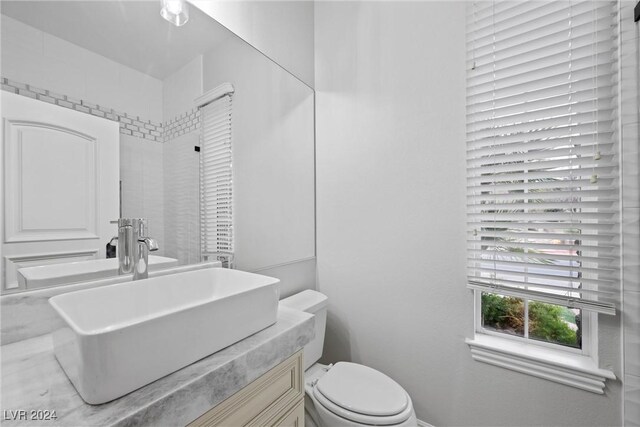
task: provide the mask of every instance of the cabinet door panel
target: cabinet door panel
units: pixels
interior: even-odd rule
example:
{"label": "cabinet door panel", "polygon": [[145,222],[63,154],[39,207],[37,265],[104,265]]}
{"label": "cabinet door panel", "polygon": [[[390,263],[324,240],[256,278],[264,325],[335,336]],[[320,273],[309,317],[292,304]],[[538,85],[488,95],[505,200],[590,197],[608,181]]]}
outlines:
{"label": "cabinet door panel", "polygon": [[188,427],[231,426],[260,426],[271,425],[281,419],[302,401],[304,396],[302,351],[299,351],[223,402],[210,410],[191,423]]}
{"label": "cabinet door panel", "polygon": [[304,399],[301,399],[297,405],[284,414],[281,418],[277,419],[273,426],[276,427],[304,427],[305,412],[304,411]]}

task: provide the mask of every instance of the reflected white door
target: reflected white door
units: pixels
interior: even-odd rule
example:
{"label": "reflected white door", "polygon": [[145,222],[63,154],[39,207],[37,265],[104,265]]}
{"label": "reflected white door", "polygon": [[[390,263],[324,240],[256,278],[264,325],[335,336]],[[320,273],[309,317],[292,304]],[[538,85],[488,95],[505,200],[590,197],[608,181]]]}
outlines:
{"label": "reflected white door", "polygon": [[10,93],[1,92],[3,147],[2,176],[3,182],[2,280],[1,293],[23,290],[17,279],[17,269],[21,267],[75,261],[105,257],[105,245],[117,232],[117,227],[109,222],[117,218],[119,210],[119,123]]}

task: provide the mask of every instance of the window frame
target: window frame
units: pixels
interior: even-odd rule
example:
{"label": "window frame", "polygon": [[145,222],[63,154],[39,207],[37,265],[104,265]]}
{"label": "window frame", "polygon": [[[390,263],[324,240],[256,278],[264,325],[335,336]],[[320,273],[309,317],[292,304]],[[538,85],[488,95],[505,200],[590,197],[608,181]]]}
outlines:
{"label": "window frame", "polygon": [[482,322],[482,302],[481,297],[482,291],[474,290],[474,330],[475,334],[481,334],[493,336],[500,338],[548,348],[557,351],[564,351],[568,353],[588,357],[592,357],[598,352],[593,350],[597,348],[597,332],[598,314],[587,310],[582,310],[582,348],[576,348],[559,344],[534,339],[527,336],[522,337],[518,336],[491,330],[483,327]]}

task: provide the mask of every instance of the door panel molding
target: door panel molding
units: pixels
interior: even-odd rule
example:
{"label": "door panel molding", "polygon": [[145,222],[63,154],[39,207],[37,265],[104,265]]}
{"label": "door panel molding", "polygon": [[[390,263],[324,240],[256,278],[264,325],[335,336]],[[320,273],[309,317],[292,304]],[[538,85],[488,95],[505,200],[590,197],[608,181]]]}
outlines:
{"label": "door panel molding", "polygon": [[[98,239],[98,163],[97,142],[96,138],[67,127],[44,122],[4,119],[5,139],[5,243],[60,240]],[[44,158],[48,153],[52,159]]]}

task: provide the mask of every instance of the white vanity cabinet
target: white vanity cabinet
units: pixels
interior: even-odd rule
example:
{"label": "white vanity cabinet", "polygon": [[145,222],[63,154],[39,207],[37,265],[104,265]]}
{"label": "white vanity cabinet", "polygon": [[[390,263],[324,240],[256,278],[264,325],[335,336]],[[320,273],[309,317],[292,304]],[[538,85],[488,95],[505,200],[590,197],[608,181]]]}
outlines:
{"label": "white vanity cabinet", "polygon": [[211,409],[189,424],[189,427],[230,426],[304,426],[304,368],[302,351],[299,351],[215,407]]}

